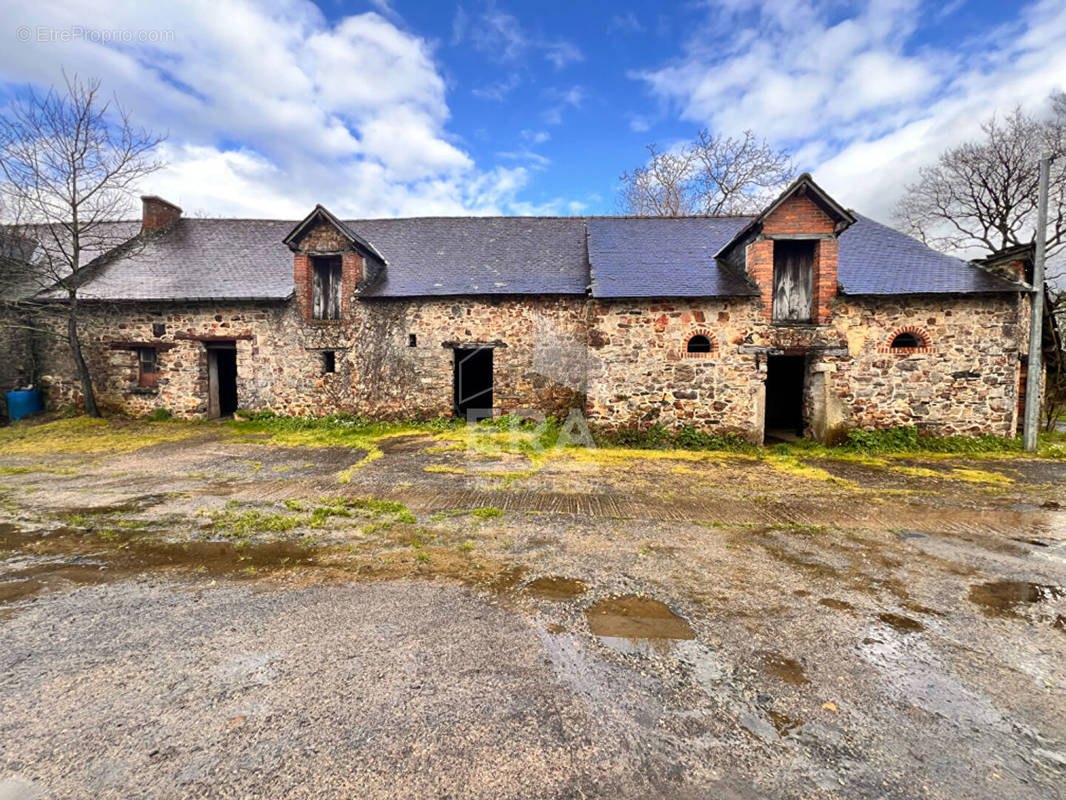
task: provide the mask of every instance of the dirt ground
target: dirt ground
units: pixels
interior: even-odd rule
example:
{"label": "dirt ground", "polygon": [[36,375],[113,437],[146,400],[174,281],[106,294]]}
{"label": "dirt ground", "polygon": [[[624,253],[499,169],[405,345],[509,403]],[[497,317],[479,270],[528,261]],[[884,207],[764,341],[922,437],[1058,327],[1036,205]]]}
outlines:
{"label": "dirt ground", "polygon": [[599,450],[539,453],[426,432],[377,439],[363,447],[297,446],[283,437],[236,435],[226,426],[123,423],[67,439],[0,442],[0,797],[344,797],[1059,798],[1066,790],[1066,461],[1019,458],[886,458]]}

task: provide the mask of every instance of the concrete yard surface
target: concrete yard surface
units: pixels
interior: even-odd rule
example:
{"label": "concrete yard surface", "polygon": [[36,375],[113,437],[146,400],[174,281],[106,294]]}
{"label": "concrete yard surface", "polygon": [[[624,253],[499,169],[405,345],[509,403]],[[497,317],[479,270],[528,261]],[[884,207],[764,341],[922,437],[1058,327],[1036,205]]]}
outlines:
{"label": "concrete yard surface", "polygon": [[0,798],[256,797],[364,798],[1060,798],[1066,790],[1066,460],[1017,455],[882,456],[789,447],[732,453],[579,448],[542,452],[527,438],[411,426],[334,440],[314,433],[213,424],[57,421],[0,437]]}

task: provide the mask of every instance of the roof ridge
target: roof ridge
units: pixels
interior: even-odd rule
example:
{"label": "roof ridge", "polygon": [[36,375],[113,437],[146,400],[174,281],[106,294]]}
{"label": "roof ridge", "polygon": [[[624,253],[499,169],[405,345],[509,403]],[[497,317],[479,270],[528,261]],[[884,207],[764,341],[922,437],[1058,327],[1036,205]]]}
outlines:
{"label": "roof ridge", "polygon": [[[756,215],[750,214],[690,215],[590,215],[573,216],[553,215],[472,215],[463,215],[411,216],[393,217],[338,218],[344,223],[434,220],[556,220],[576,221],[603,220],[675,220],[698,219],[750,219]],[[299,221],[279,218],[246,217],[182,217],[182,222],[260,222],[286,224],[294,224]],[[121,222],[139,222],[139,220],[121,220]]]}

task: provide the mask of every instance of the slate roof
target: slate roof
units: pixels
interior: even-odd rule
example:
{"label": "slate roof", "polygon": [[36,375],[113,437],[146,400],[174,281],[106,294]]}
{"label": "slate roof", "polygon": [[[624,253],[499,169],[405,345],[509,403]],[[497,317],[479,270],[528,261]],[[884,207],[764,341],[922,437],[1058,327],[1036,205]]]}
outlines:
{"label": "slate roof", "polygon": [[[717,264],[712,257],[751,221],[752,217],[632,218],[465,217],[356,220],[343,223],[374,247],[387,262],[384,279],[365,290],[365,297],[398,297],[503,294],[585,294],[589,286],[594,297],[709,296],[743,296],[756,294],[748,279]],[[181,218],[170,228],[150,237],[129,256],[97,265],[80,291],[80,297],[113,300],[285,300],[293,293],[292,252],[282,243],[297,221]],[[860,218],[839,237],[839,279],[846,294],[978,293],[1024,291],[1025,287],[1005,281],[971,264],[934,252],[917,241],[864,217]],[[62,291],[37,296],[62,299]]]}
{"label": "slate roof", "polygon": [[[227,300],[286,299],[293,291],[292,254],[281,242],[295,223],[283,221],[181,218],[169,229],[147,237],[126,256],[120,256],[93,267],[78,292],[82,299],[130,300]],[[64,293],[43,293],[43,297],[63,297]]]}
{"label": "slate roof", "polygon": [[839,237],[838,280],[847,295],[950,294],[993,293],[1025,291],[1026,287],[1007,281],[965,261],[936,252],[913,238],[863,216],[857,215],[857,221]]}
{"label": "slate roof", "polygon": [[588,218],[587,223],[592,292],[593,297],[734,296],[758,295],[757,290],[742,276],[719,265],[713,256],[751,221],[751,217],[620,218]]}
{"label": "slate roof", "polygon": [[424,218],[347,221],[347,225],[373,245],[386,261],[385,279],[368,290],[364,296],[385,297],[479,294],[584,294],[589,283],[585,222],[580,218],[514,217],[461,217],[457,218]]}

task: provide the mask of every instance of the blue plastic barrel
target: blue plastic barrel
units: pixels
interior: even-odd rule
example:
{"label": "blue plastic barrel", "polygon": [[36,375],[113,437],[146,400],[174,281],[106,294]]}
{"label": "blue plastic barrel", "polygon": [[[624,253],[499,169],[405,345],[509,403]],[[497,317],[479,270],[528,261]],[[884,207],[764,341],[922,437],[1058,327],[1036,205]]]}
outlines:
{"label": "blue plastic barrel", "polygon": [[8,415],[11,421],[15,421],[25,416],[42,411],[41,393],[37,390],[7,391],[6,396],[8,411]]}

